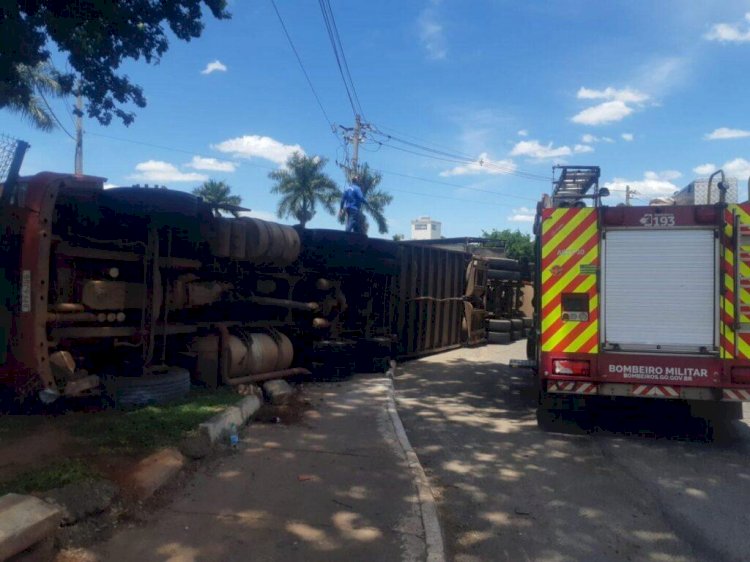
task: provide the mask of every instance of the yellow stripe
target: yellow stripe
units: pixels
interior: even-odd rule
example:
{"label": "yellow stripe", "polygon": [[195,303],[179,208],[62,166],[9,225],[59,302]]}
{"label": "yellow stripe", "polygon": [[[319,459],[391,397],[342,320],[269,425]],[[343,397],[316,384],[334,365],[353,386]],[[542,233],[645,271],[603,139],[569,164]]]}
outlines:
{"label": "yellow stripe", "polygon": [[743,339],[738,337],[736,341],[738,349],[738,357],[745,358],[750,358],[750,347]]}
{"label": "yellow stripe", "polygon": [[[553,334],[547,334],[547,338],[544,342],[543,349],[545,351],[552,351],[560,344],[563,339],[570,335],[572,331],[579,326],[579,322],[566,322]],[[590,304],[590,310],[594,310],[598,308],[598,296],[594,295],[591,299]],[[592,325],[596,330],[597,321],[593,321]],[[588,334],[590,338],[593,332]],[[591,326],[589,326],[588,331]]]}
{"label": "yellow stripe", "polygon": [[559,244],[574,230],[593,212],[593,209],[582,209],[571,212],[572,216],[560,230],[550,239],[544,241],[542,252],[543,258],[546,258],[552,251],[556,249]]}
{"label": "yellow stripe", "polygon": [[[564,275],[547,291],[542,293],[542,305],[543,307],[547,305],[566,287],[580,274],[577,268],[573,268]],[[598,256],[598,245],[592,248],[579,262],[584,264],[589,263]],[[591,277],[596,277],[592,275]]]}
{"label": "yellow stripe", "polygon": [[581,349],[583,345],[587,343],[591,337],[598,332],[598,321],[594,322],[588,327],[584,331],[577,339],[567,347],[566,347],[564,351],[569,353],[580,352],[585,351]]}
{"label": "yellow stripe", "polygon": [[552,269],[558,266],[562,266],[567,262],[576,257],[573,253],[578,250],[579,250],[594,237],[597,235],[598,226],[595,222],[589,227],[565,250],[569,250],[563,255],[561,255],[554,259],[545,269],[542,273],[542,283],[546,282],[552,275]]}
{"label": "yellow stripe", "polygon": [[[552,324],[561,317],[561,306],[557,305],[549,314],[543,316],[542,321],[542,333],[549,329]],[[583,282],[580,286],[576,288],[576,292],[587,292],[596,284],[596,276],[590,275]]]}

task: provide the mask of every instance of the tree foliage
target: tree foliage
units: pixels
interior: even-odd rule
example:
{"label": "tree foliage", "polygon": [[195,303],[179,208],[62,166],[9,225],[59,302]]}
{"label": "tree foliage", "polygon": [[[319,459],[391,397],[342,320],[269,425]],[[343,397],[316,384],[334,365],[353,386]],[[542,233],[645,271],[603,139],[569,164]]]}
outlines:
{"label": "tree foliage", "polygon": [[521,262],[531,263],[534,259],[534,243],[530,235],[521,232],[517,228],[514,232],[510,229],[499,230],[493,229],[491,232],[483,231],[483,237],[502,242],[505,248],[507,258],[515,259]]}
{"label": "tree foliage", "polygon": [[18,65],[17,69],[19,77],[30,89],[31,95],[24,100],[16,98],[8,100],[8,108],[19,114],[37,128],[49,132],[57,126],[47,101],[47,97],[58,97],[62,95],[63,91],[58,73],[52,67],[48,62],[42,62],[34,66]]}
{"label": "tree foliage", "polygon": [[202,9],[204,4],[217,19],[225,19],[231,17],[226,10],[226,0],[83,0],[69,1],[47,0],[9,0],[0,4],[0,108],[22,111],[31,105],[36,91],[33,83],[24,76],[25,70],[50,62],[50,48],[54,47],[68,57],[71,72],[56,72],[55,77],[63,93],[71,93],[75,76],[79,78],[82,94],[88,101],[86,109],[88,115],[106,126],[115,115],[127,125],[133,121],[134,113],[125,107],[129,104],[145,108],[146,99],[141,88],[122,73],[116,72],[124,61],[144,59],[148,64],[157,63],[168,49],[168,29],[180,40],[189,41],[200,36],[204,28]]}
{"label": "tree foliage", "polygon": [[319,203],[330,215],[336,212],[335,204],[341,196],[341,191],[335,181],[325,174],[323,170],[328,160],[319,156],[309,157],[296,152],[286,161],[286,167],[269,173],[269,178],[276,182],[270,192],[281,195],[278,205],[277,213],[279,218],[292,217],[296,219],[303,228],[316,214],[316,208]]}
{"label": "tree foliage", "polygon": [[194,189],[192,193],[211,205],[216,216],[220,216],[222,211],[227,212],[236,217],[239,216],[239,207],[242,201],[240,196],[231,194],[231,187],[223,181],[212,180],[208,180],[198,187]]}
{"label": "tree foliage", "polygon": [[395,241],[403,241],[405,238],[406,237],[402,234],[395,234],[392,236],[392,240]]}

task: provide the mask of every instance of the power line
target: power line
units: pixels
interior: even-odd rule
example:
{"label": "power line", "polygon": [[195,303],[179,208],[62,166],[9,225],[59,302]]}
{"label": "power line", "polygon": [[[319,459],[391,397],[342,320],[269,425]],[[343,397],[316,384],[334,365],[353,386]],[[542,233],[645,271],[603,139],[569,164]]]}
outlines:
{"label": "power line", "polygon": [[505,175],[510,175],[530,180],[543,182],[546,183],[550,181],[549,178],[533,173],[507,167],[500,166],[492,162],[487,162],[479,160],[471,160],[443,157],[432,154],[420,152],[389,144],[374,141],[382,146],[403,152],[440,161],[462,164],[476,164],[481,167],[485,167],[495,169]]}
{"label": "power line", "polygon": [[[182,153],[194,156],[198,155],[200,151],[194,151],[178,148],[161,145],[130,139],[120,137],[116,137],[99,133],[89,132],[87,134],[107,139],[155,148],[174,152],[178,153]],[[263,165],[250,162],[243,162],[243,165],[270,170],[277,170],[277,167]]]}
{"label": "power line", "polygon": [[[353,82],[349,83],[343,67],[346,65],[345,56],[338,37],[337,32],[334,27],[333,14],[330,10],[330,5],[326,8],[326,0],[319,0],[319,4],[326,28],[334,53],[338,69],[344,85],[352,110],[355,115],[362,114],[355,88]],[[358,101],[355,105],[355,97]],[[344,63],[342,66],[342,59],[344,59]]]}
{"label": "power line", "polygon": [[335,128],[325,109],[315,88],[306,70],[299,54],[293,42],[280,13],[274,0],[270,0],[276,14],[282,27],[284,33],[293,51],[299,65],[314,96],[323,114],[331,129],[335,133]]}
{"label": "power line", "polygon": [[406,178],[423,182],[452,187],[484,193],[486,193],[497,196],[518,199],[527,201],[536,202],[538,198],[533,198],[509,194],[504,194],[489,190],[469,186],[465,186],[460,184],[425,178],[408,174],[381,169],[377,170],[385,174]]}
{"label": "power line", "polygon": [[350,72],[344,48],[340,36],[333,11],[330,4],[330,0],[323,0],[328,12],[330,21],[332,25],[334,33],[339,49],[348,81],[351,86],[353,95],[361,116],[365,118],[355,85]]}
{"label": "power line", "polygon": [[51,107],[49,103],[41,89],[37,87],[37,91],[41,97],[50,114],[58,125],[62,130],[66,134],[73,140],[75,141],[76,139],[65,127],[61,122]]}

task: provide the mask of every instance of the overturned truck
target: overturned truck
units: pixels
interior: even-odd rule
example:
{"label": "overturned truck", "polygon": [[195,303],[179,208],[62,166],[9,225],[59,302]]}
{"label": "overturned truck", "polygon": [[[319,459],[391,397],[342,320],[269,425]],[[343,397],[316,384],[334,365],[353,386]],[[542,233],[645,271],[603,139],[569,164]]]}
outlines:
{"label": "overturned truck", "polygon": [[384,369],[389,359],[413,357],[465,344],[472,331],[472,320],[483,305],[475,281],[481,269],[468,253],[432,248],[420,248],[333,231],[300,229],[256,219],[218,217],[211,206],[193,195],[161,188],[125,187],[104,190],[104,178],[44,172],[29,177],[11,178],[1,185],[0,243],[0,384],[16,396],[52,399],[104,391],[126,404],[168,398],[196,383],[213,387],[222,384],[234,385],[288,376],[343,376],[355,370]]}

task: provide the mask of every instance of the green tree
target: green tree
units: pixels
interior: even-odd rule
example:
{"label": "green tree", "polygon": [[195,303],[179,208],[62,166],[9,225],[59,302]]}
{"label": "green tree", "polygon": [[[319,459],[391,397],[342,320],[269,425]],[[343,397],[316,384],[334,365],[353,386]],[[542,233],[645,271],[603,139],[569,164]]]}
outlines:
{"label": "green tree", "polygon": [[[385,208],[393,201],[393,196],[378,188],[379,185],[382,180],[382,173],[371,170],[368,164],[363,165],[353,182],[361,188],[364,199],[362,207],[363,214],[362,219],[362,228],[364,233],[367,234],[369,230],[369,222],[364,214],[368,214],[377,223],[379,234],[384,234],[388,233],[388,225],[385,216]],[[340,217],[339,221],[343,224],[345,221],[345,217]]]}
{"label": "green tree", "polygon": [[59,75],[48,62],[42,62],[34,66],[18,65],[17,69],[19,78],[31,93],[28,97],[15,97],[8,100],[7,105],[9,109],[19,114],[37,128],[46,131],[51,131],[57,126],[53,117],[47,101],[47,97],[59,97],[63,93]]}
{"label": "green tree", "polygon": [[286,161],[286,167],[269,173],[269,178],[276,182],[270,192],[282,196],[278,204],[277,214],[279,218],[292,217],[296,219],[303,228],[312,220],[316,213],[316,208],[319,203],[329,214],[335,214],[336,210],[335,206],[336,202],[341,196],[341,192],[335,181],[325,174],[323,170],[328,160],[319,156],[310,157],[296,152]]}
{"label": "green tree", "polygon": [[493,229],[491,232],[483,231],[483,237],[492,240],[496,240],[502,243],[505,249],[507,258],[515,259],[521,262],[531,263],[534,259],[534,243],[530,235],[523,233],[518,230],[513,231],[509,229],[499,230]]}
{"label": "green tree", "polygon": [[37,0],[33,1],[3,1],[0,10],[0,107],[25,113],[25,108],[33,107],[33,98],[37,93],[33,84],[23,77],[25,70],[50,61],[52,47],[66,56],[72,71],[59,74],[59,83],[63,94],[72,93],[74,77],[80,78],[82,94],[88,101],[86,110],[89,116],[106,125],[115,115],[127,125],[133,121],[135,115],[124,107],[129,104],[145,108],[146,99],[141,88],[130,81],[126,74],[117,71],[125,61],[143,59],[148,63],[158,63],[169,47],[168,33],[185,42],[200,36],[204,27],[202,11],[204,4],[217,19],[229,18],[225,0],[162,0],[157,2],[140,0],[82,0],[76,1]]}
{"label": "green tree", "polygon": [[236,217],[239,216],[240,205],[242,201],[240,196],[231,194],[231,187],[223,181],[212,180],[208,180],[191,192],[212,206],[216,216],[220,216],[222,211],[227,212]]}
{"label": "green tree", "polygon": [[393,241],[401,241],[405,239],[405,236],[402,234],[394,234],[392,237]]}

